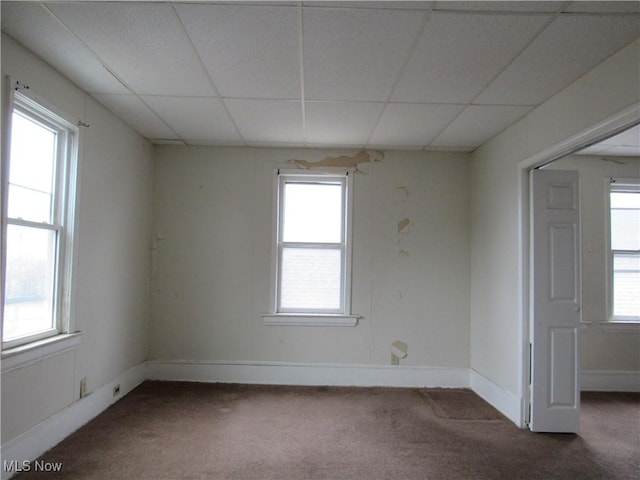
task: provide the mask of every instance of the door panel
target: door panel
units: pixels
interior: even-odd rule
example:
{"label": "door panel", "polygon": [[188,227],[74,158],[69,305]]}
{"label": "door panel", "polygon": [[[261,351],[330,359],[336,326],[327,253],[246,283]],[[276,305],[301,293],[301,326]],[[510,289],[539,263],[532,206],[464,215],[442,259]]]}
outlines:
{"label": "door panel", "polygon": [[531,230],[532,234],[531,279],[531,406],[530,427],[532,431],[573,433],[579,430],[578,337],[580,316],[579,187],[577,171],[533,170],[531,174]]}

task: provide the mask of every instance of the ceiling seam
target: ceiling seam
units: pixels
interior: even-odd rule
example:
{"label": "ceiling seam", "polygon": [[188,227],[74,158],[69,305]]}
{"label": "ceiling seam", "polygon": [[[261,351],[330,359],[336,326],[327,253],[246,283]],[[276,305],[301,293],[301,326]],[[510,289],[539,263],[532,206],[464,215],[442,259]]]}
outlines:
{"label": "ceiling seam", "polygon": [[[75,38],[79,41],[84,48],[96,59],[109,74],[144,105],[149,109],[152,114],[180,140],[182,141],[181,136],[159,115],[145,102],[137,92],[115,73],[101,57],[77,34],[45,4],[41,2],[40,6],[57,22]],[[107,96],[126,95],[124,94],[112,94],[106,93],[101,95]],[[98,92],[94,92],[94,94],[89,93],[89,95],[97,102],[101,104],[93,95]],[[129,124],[119,117],[124,123]],[[137,128],[131,127],[138,132]],[[148,138],[139,132],[143,137]],[[111,110],[105,106],[110,112]]]}
{"label": "ceiling seam", "polygon": [[301,116],[302,126],[302,139],[305,146],[307,145],[306,114],[305,81],[304,58],[304,47],[303,12],[302,1],[299,1],[297,7],[298,13],[297,17],[298,25],[298,38],[299,60],[300,95]]}
{"label": "ceiling seam", "polygon": [[384,106],[375,123],[374,124],[370,134],[367,138],[364,145],[365,146],[369,145],[374,134],[388,106],[391,102],[391,99],[407,67],[428,24],[431,17],[432,10],[425,10],[423,13],[423,18],[417,34],[413,41],[406,57],[403,62],[384,102],[383,101]]}
{"label": "ceiling seam", "polygon": [[247,146],[248,146],[247,140],[245,139],[231,114],[225,101],[216,85],[211,73],[206,66],[199,52],[193,42],[178,12],[177,11],[173,2],[170,2],[170,6],[188,42],[199,61],[203,70],[205,73],[213,89],[214,93],[219,100],[228,118],[242,142]]}

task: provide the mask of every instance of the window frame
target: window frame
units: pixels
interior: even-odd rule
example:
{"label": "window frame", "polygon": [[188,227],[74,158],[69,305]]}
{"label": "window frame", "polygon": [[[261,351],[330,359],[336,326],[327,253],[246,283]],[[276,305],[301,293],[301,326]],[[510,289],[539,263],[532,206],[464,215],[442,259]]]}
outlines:
{"label": "window frame", "polygon": [[[262,314],[265,325],[336,326],[356,326],[359,316],[351,314],[351,279],[352,253],[353,171],[347,170],[336,171],[324,170],[305,171],[278,169],[274,171],[273,188],[274,193],[273,210],[272,271],[271,280],[270,313]],[[287,183],[330,183],[342,184],[342,238],[339,247],[334,243],[304,243],[311,248],[341,248],[341,305],[339,309],[305,309],[280,308],[280,297],[282,250],[287,244],[295,248],[303,248],[301,243],[282,241],[284,200],[283,196],[284,188]]]}
{"label": "window frame", "polygon": [[[64,341],[74,329],[72,316],[73,294],[73,270],[75,253],[76,209],[78,193],[78,167],[80,143],[80,133],[77,121],[58,109],[26,87],[9,77],[10,92],[8,96],[7,106],[3,112],[5,123],[2,156],[2,183],[3,187],[2,204],[2,288],[0,293],[2,300],[0,311],[0,330],[3,358],[14,351],[22,352],[30,346],[40,347],[53,341]],[[52,328],[29,334],[4,341],[4,310],[5,303],[7,234],[9,225],[15,225],[24,227],[56,232],[55,258],[52,315]],[[36,222],[8,216],[9,182],[12,120],[15,112],[56,133],[56,151],[51,222]]]}
{"label": "window frame", "polygon": [[607,323],[634,324],[640,324],[640,315],[636,316],[622,316],[614,314],[614,259],[616,254],[621,255],[629,255],[640,256],[640,250],[613,250],[611,238],[612,232],[611,193],[617,191],[627,191],[640,193],[640,178],[607,178],[606,201],[606,216],[607,220],[606,233],[606,250],[607,292]]}

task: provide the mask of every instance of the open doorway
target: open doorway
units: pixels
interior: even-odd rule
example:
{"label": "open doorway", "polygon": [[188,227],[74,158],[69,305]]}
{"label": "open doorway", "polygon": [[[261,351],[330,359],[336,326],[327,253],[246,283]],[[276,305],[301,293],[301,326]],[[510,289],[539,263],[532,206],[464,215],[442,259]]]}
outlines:
{"label": "open doorway", "polygon": [[[523,264],[526,274],[523,311],[525,316],[526,351],[532,352],[527,361],[526,380],[530,395],[528,426],[535,431],[579,431],[579,402],[580,390],[630,391],[640,389],[640,360],[637,355],[640,345],[640,324],[633,321],[611,321],[610,278],[612,272],[607,262],[608,248],[609,178],[631,179],[640,177],[640,129],[636,111],[634,119],[619,117],[616,125],[600,126],[581,138],[571,139],[547,156],[531,160],[523,169],[523,217],[527,219],[523,224]],[[541,394],[540,387],[531,382],[530,372],[536,369],[549,371],[542,358],[535,359],[533,346],[534,306],[535,300],[532,292],[534,267],[530,263],[533,251],[533,240],[529,240],[533,228],[527,221],[535,217],[535,212],[530,212],[529,196],[531,192],[527,180],[531,170],[541,167],[545,170],[571,170],[577,172],[582,193],[580,221],[582,225],[579,243],[582,254],[580,277],[583,281],[575,308],[579,311],[575,366],[568,366],[563,377],[555,386],[562,389],[565,405],[550,406],[549,412],[559,415],[555,420],[548,419],[552,426],[544,425],[541,429],[531,424],[531,411],[542,402],[552,403],[548,392],[554,388],[553,379],[547,378],[548,391],[536,397],[536,388]],[[564,418],[563,408],[572,404],[567,400],[568,390],[575,389],[574,422],[557,421]],[[570,343],[570,335],[562,336],[571,330],[564,329],[558,338]],[[565,381],[574,374],[575,385],[567,387]],[[565,408],[566,416],[570,415],[571,408]],[[566,348],[560,342],[559,352]]]}

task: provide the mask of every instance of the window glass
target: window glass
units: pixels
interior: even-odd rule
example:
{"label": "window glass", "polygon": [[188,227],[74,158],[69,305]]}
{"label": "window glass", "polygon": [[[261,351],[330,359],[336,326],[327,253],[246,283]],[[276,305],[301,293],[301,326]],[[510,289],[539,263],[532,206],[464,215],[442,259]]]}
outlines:
{"label": "window glass", "polygon": [[613,287],[614,285],[613,310],[614,316],[619,317],[632,317],[640,315],[640,255],[634,254],[614,254],[613,263]]}
{"label": "window glass", "polygon": [[54,188],[56,149],[56,133],[19,113],[14,112],[12,120],[9,185],[8,212],[9,217],[22,219],[37,222],[52,222],[52,206]]}
{"label": "window glass", "polygon": [[289,248],[284,248],[282,252],[281,308],[286,309],[311,310],[335,310],[341,307],[342,276],[341,271],[341,249]]}
{"label": "window glass", "polygon": [[286,182],[284,189],[283,229],[282,240],[286,242],[306,242],[321,243],[340,242],[342,237],[342,186],[338,184],[314,183],[292,183]]}
{"label": "window glass", "polygon": [[611,246],[613,250],[640,250],[640,193],[632,192],[614,192],[611,192]]}
{"label": "window glass", "polygon": [[7,230],[5,306],[3,324],[3,340],[6,341],[54,328],[54,296],[56,261],[56,230],[33,228],[9,224]]}

